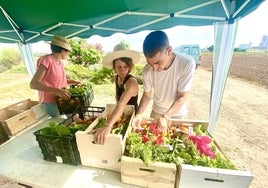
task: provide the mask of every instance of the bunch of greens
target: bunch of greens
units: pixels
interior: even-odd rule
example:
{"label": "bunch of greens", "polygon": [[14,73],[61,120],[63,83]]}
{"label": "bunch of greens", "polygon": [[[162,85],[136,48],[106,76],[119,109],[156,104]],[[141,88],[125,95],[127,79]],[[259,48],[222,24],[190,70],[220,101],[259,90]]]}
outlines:
{"label": "bunch of greens", "polygon": [[[131,116],[128,116],[123,114],[121,118],[113,125],[113,128],[112,128],[110,133],[113,134],[119,134],[124,136],[129,125],[130,120]],[[96,125],[93,129],[95,129],[103,127],[106,122],[106,119],[104,117],[100,117],[99,116],[98,121]]]}
{"label": "bunch of greens", "polygon": [[91,121],[80,121],[82,122],[75,121],[68,125],[64,123],[59,124],[58,122],[53,122],[55,121],[49,122],[49,127],[45,127],[40,130],[40,134],[42,135],[46,135],[63,136],[67,136],[72,135],[76,132],[79,131],[83,131],[92,123],[92,119]]}
{"label": "bunch of greens", "polygon": [[91,83],[83,83],[85,84],[77,85],[71,85],[71,86],[68,90],[72,95],[73,96],[86,96],[90,93],[88,92],[92,92],[92,88],[93,88]]}
{"label": "bunch of greens", "polygon": [[43,135],[47,135],[62,136],[66,136],[71,135],[71,132],[69,128],[65,125],[60,124],[57,122],[52,121],[54,122],[49,122],[49,127],[45,127],[40,130],[40,134]]}
{"label": "bunch of greens", "polygon": [[[161,162],[174,163],[177,165],[184,164],[188,164],[198,166],[203,166],[219,168],[230,169],[235,169],[232,163],[219,151],[214,143],[207,133],[203,131],[203,129],[200,125],[196,129],[199,135],[198,136],[195,132],[190,136],[184,132],[176,131],[179,130],[175,128],[171,129],[167,132],[162,132],[158,131],[156,125],[151,123],[142,127],[143,129],[136,130],[130,133],[127,139],[125,153],[126,156],[137,158],[141,159],[147,166],[150,166],[152,162],[160,161]],[[195,138],[200,138],[198,145],[196,143]]]}

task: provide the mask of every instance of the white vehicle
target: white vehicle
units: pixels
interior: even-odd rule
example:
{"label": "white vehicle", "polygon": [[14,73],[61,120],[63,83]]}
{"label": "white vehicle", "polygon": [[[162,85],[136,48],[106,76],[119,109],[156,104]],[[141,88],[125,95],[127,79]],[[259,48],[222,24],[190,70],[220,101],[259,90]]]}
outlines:
{"label": "white vehicle", "polygon": [[176,53],[182,53],[187,54],[194,58],[196,65],[196,69],[201,63],[201,52],[200,48],[198,44],[191,44],[187,45],[182,45],[175,48],[174,51]]}

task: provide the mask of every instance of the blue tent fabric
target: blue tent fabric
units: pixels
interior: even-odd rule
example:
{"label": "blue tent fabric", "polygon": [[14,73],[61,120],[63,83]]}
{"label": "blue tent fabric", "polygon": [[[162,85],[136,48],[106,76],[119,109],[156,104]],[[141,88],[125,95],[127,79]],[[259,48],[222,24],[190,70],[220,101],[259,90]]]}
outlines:
{"label": "blue tent fabric", "polygon": [[214,24],[214,36],[216,36],[214,42],[213,66],[212,77],[211,88],[210,103],[210,107],[209,124],[208,131],[213,135],[214,131],[218,117],[223,96],[228,73],[233,53],[235,40],[237,31],[238,23],[237,19],[234,23],[230,24],[227,22],[222,22]]}

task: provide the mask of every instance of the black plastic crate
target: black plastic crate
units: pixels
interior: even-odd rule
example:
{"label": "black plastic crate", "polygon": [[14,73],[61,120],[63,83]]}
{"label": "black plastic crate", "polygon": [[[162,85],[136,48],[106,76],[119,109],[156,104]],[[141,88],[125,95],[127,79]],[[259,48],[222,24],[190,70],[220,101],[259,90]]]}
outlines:
{"label": "black plastic crate", "polygon": [[65,136],[45,135],[41,135],[40,133],[41,129],[33,133],[36,137],[37,142],[38,142],[44,157],[44,160],[66,164],[77,165],[81,164],[79,152],[77,147],[75,134],[69,136]]}
{"label": "black plastic crate", "polygon": [[90,117],[94,117],[97,118],[105,109],[105,107],[88,106],[86,105],[81,105],[77,107],[73,113],[71,118],[68,119],[64,122],[67,124],[72,123],[69,121],[74,121],[78,118],[80,118],[82,120],[86,119]]}
{"label": "black plastic crate", "polygon": [[57,96],[56,97],[56,101],[60,114],[72,114],[76,108],[80,105],[85,105],[89,106],[93,100],[94,98],[93,88],[91,86],[90,90],[87,91],[87,93],[79,94],[72,94],[70,99],[68,100],[63,100],[61,97]]}
{"label": "black plastic crate", "polygon": [[[41,129],[33,133],[35,136],[43,155],[44,160],[66,164],[74,165],[78,165],[81,164],[80,155],[77,146],[76,140],[75,133],[71,135],[67,136],[47,135],[43,135],[40,133]],[[104,107],[86,106],[78,106],[73,113],[71,117],[67,119],[60,123],[62,127],[63,126],[68,126],[78,118],[82,120],[89,118],[93,118],[94,119],[101,115],[101,114],[105,109]]]}

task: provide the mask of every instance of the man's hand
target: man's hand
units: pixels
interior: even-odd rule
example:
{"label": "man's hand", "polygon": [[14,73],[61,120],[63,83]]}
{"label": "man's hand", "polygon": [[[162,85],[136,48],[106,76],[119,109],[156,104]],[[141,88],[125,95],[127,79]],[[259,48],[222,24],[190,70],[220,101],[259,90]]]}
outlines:
{"label": "man's hand", "polygon": [[157,118],[157,123],[158,129],[160,129],[162,131],[166,131],[168,127],[168,120],[163,114],[161,117]]}
{"label": "man's hand", "polygon": [[139,129],[141,128],[142,116],[142,114],[138,114],[133,118],[132,123],[133,124],[131,124],[134,130]]}
{"label": "man's hand", "polygon": [[71,95],[67,90],[63,89],[59,89],[57,93],[57,95],[63,99],[64,100],[69,100],[71,96]]}

